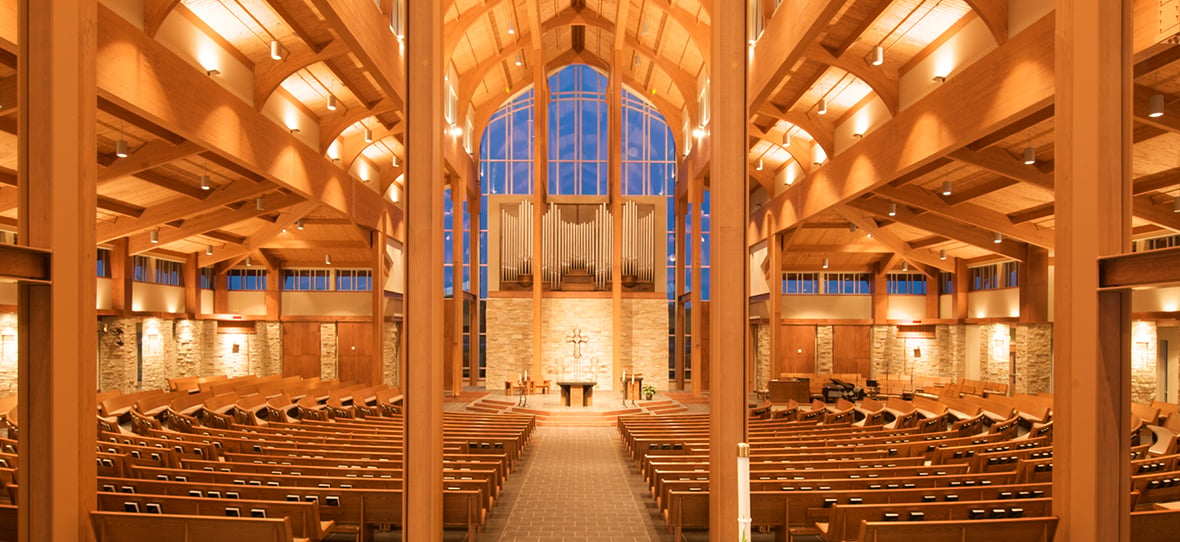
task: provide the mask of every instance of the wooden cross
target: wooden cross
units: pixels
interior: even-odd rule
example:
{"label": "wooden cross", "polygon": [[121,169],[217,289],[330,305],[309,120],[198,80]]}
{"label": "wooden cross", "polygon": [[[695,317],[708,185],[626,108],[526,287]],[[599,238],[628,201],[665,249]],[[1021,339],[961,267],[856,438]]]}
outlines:
{"label": "wooden cross", "polygon": [[567,342],[573,344],[574,351],[573,356],[576,360],[581,358],[581,345],[588,342],[588,339],[583,336],[580,328],[575,328],[574,331],[567,335]]}

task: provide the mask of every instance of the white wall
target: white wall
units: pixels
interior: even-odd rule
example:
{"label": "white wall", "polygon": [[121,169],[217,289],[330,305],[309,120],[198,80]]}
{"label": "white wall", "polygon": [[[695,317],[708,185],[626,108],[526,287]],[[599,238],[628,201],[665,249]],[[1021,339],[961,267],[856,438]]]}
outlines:
{"label": "white wall", "polygon": [[181,287],[135,282],[132,287],[132,310],[138,312],[153,312],[176,313],[185,312],[185,289]]}
{"label": "white wall", "polygon": [[156,36],[156,40],[202,72],[215,69],[221,73],[210,78],[237,96],[248,104],[253,104],[254,76],[252,69],[220,46],[219,44],[190,22],[188,18],[174,10],[164,21]]}
{"label": "white wall", "polygon": [[1054,10],[1055,4],[1053,0],[1021,0],[1008,3],[1008,26],[1009,36],[1014,36],[1032,24]]}
{"label": "white wall", "polygon": [[750,295],[755,296],[769,293],[770,289],[766,281],[766,276],[763,272],[762,267],[768,256],[768,249],[765,241],[761,241],[751,248],[750,265],[749,269],[750,277]]}
{"label": "white wall", "polygon": [[872,132],[891,119],[891,115],[884,103],[879,97],[874,97],[871,101],[851,115],[847,121],[837,126],[834,135],[835,154],[839,154],[861,140],[853,135],[859,133],[866,135]]}
{"label": "white wall", "polygon": [[210,314],[214,313],[214,307],[215,299],[214,290],[208,289],[200,289],[201,313],[204,314]]}
{"label": "white wall", "polygon": [[968,297],[968,318],[996,318],[1019,317],[1019,288],[1009,288],[1004,289],[969,292]]}
{"label": "white wall", "polygon": [[966,350],[966,355],[964,379],[976,380],[980,378],[981,331],[981,326],[977,325],[967,325],[965,330],[966,340],[965,344]]}
{"label": "white wall", "polygon": [[281,310],[283,315],[301,316],[371,316],[372,295],[370,292],[316,292],[294,291],[281,293]]}
{"label": "white wall", "polygon": [[946,293],[946,295],[939,295],[939,318],[951,318],[953,315],[953,296]]}
{"label": "white wall", "polygon": [[926,296],[922,295],[891,295],[887,297],[888,307],[887,318],[893,320],[922,320],[927,318],[926,311]]}
{"label": "white wall", "polygon": [[231,314],[254,315],[266,316],[266,292],[262,291],[231,291],[227,293],[228,298],[226,312]]}
{"label": "white wall", "polygon": [[1132,312],[1169,312],[1180,311],[1180,287],[1165,287],[1140,290],[1133,290],[1132,295]]}
{"label": "white wall", "polygon": [[784,295],[782,302],[782,317],[788,319],[868,319],[872,317],[872,297],[868,295]]}
{"label": "white wall", "polygon": [[0,305],[17,305],[18,301],[18,284],[14,281],[0,281]]}
{"label": "white wall", "polygon": [[984,56],[996,47],[995,41],[987,27],[981,19],[977,18],[965,26],[959,33],[949,39],[931,54],[917,64],[908,72],[902,76],[899,82],[899,102],[902,110],[909,107],[942,84],[933,80],[934,75],[946,75],[951,78],[971,64]]}
{"label": "white wall", "polygon": [[97,278],[96,293],[96,309],[101,310],[110,310],[113,306],[112,289],[113,279],[99,277],[101,278]]}
{"label": "white wall", "polygon": [[[403,247],[400,242],[388,240],[387,253],[391,260],[390,272],[385,285],[385,291],[389,292],[404,293],[405,279],[405,267]],[[478,272],[477,267],[474,271]]]}
{"label": "white wall", "polygon": [[100,0],[99,3],[107,7],[135,26],[142,29],[144,25],[144,0]]}
{"label": "white wall", "polygon": [[1159,374],[1157,390],[1157,396],[1173,404],[1177,403],[1180,398],[1180,328],[1159,326],[1157,330],[1159,340],[1166,343],[1167,349],[1165,363],[1158,364]]}

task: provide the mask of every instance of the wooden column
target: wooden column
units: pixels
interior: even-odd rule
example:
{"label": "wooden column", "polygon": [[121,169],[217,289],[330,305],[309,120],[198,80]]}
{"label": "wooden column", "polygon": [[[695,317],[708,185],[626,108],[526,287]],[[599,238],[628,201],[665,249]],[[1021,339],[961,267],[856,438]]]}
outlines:
{"label": "wooden column", "polygon": [[230,268],[227,264],[229,262],[217,263],[215,275],[213,313],[220,314],[228,313],[228,280],[227,275]]}
{"label": "wooden column", "polygon": [[[674,294],[675,306],[675,358],[676,368],[675,372],[676,378],[675,388],[679,390],[685,390],[685,376],[686,358],[685,354],[686,320],[682,296],[685,292],[685,271],[686,237],[684,223],[686,212],[686,200],[677,195],[674,203],[675,223],[675,290]],[[683,159],[678,162],[677,175],[677,183],[690,182],[686,178],[687,168]],[[676,193],[681,194],[678,189]]]}
{"label": "wooden column", "polygon": [[185,311],[194,318],[199,316],[202,312],[201,307],[200,270],[199,272],[198,254],[194,253],[188,256],[182,267],[183,281],[183,285],[185,292]]}
{"label": "wooden column", "polygon": [[451,392],[455,395],[462,393],[464,384],[462,373],[465,361],[463,354],[463,327],[464,321],[463,308],[464,296],[462,287],[463,281],[463,223],[462,202],[466,197],[464,184],[453,179],[451,192],[452,210],[451,218],[453,263],[452,272],[453,293],[452,298],[452,321],[448,323],[452,328],[452,343],[448,345],[451,350]]}
{"label": "wooden column", "polygon": [[408,356],[403,358],[407,379],[401,386],[406,398],[405,443],[406,455],[402,539],[429,542],[442,542],[443,375],[444,353],[443,328],[443,163],[442,156],[444,111],[443,107],[444,85],[442,49],[442,2],[407,2],[408,44],[406,52],[407,78],[407,103],[414,105],[407,110],[407,159],[406,216],[407,232],[406,317],[404,321]]}
{"label": "wooden column", "polygon": [[124,315],[129,314],[133,305],[133,262],[129,250],[129,238],[123,237],[113,242],[113,246],[110,252],[110,259],[112,288],[111,292],[112,302],[112,309]]}
{"label": "wooden column", "polygon": [[937,269],[933,269],[932,276],[927,274],[927,286],[925,319],[937,319],[941,317],[940,310],[940,297],[939,292],[941,276]]}
{"label": "wooden column", "polygon": [[[712,269],[710,335],[710,541],[717,542],[737,540],[738,514],[737,444],[746,439],[746,360],[744,335],[748,320],[748,246],[746,238],[748,218],[748,113],[746,104],[747,54],[745,10],[730,0],[711,0],[711,43],[710,64],[712,127],[709,139],[711,162]],[[700,224],[697,220],[693,234],[699,236]],[[699,378],[694,372],[694,387]],[[699,290],[701,285],[695,282],[694,289]]]}
{"label": "wooden column", "polygon": [[968,317],[968,295],[971,277],[967,262],[960,258],[955,259],[955,271],[953,279],[952,308],[952,318],[959,321],[960,323]]}
{"label": "wooden column", "polygon": [[[622,374],[623,331],[622,272],[622,246],[623,232],[622,199],[622,87],[618,70],[624,60],[621,48],[616,50],[608,81],[607,97],[608,115],[608,129],[611,135],[608,139],[609,203],[612,216],[612,261],[611,278],[612,324],[612,386],[620,381]],[[634,362],[632,358],[632,367],[628,370],[635,373]],[[650,379],[656,375],[644,375]],[[630,11],[623,8],[622,12]]]}
{"label": "wooden column", "polygon": [[95,507],[96,468],[95,464],[96,314],[95,245],[96,197],[96,0],[23,0],[18,3],[19,61],[18,80],[19,242],[52,251],[49,284],[20,283],[18,296],[19,342],[19,399],[21,418],[18,483],[22,491],[18,515],[19,541],[60,542],[94,539],[88,515]]}
{"label": "wooden column", "polygon": [[874,280],[871,294],[872,306],[872,315],[873,323],[877,325],[883,325],[887,323],[888,317],[888,304],[887,273],[888,269],[886,264],[879,264],[874,268],[873,280]]}
{"label": "wooden column", "polygon": [[703,294],[701,280],[702,237],[701,232],[702,206],[704,187],[704,179],[695,178],[690,181],[688,210],[690,227],[684,232],[691,256],[690,280],[688,282],[690,307],[688,316],[691,341],[690,362],[691,372],[691,384],[694,395],[701,395],[704,391],[703,358],[706,354],[703,350],[703,317],[704,311],[702,306]]}
{"label": "wooden column", "polygon": [[386,313],[385,280],[387,266],[386,261],[386,234],[380,230],[375,230],[370,233],[370,258],[372,271],[371,306],[371,312],[373,329],[372,358],[370,373],[369,384],[374,385],[382,384],[384,380],[385,348],[384,340]]}
{"label": "wooden column", "polygon": [[[779,374],[784,372],[779,353],[784,347],[781,340],[782,326],[782,303],[783,299],[782,288],[782,238],[780,234],[769,233],[767,243],[769,267],[767,274],[768,290],[770,379],[777,379]],[[774,214],[770,215],[768,232],[776,231]]]}
{"label": "wooden column", "polygon": [[266,283],[265,297],[266,313],[267,320],[274,321],[279,321],[281,314],[281,283],[282,279],[281,264],[278,260],[259,251],[259,254],[265,266],[268,277]]}
{"label": "wooden column", "polygon": [[530,374],[542,379],[543,371],[543,280],[540,272],[543,259],[543,238],[541,226],[545,209],[548,184],[548,147],[549,105],[550,95],[546,73],[539,51],[532,60],[535,74],[534,91],[534,181],[533,196],[534,212],[532,226],[534,231],[532,252],[533,256],[533,286],[532,290],[533,310],[533,336],[532,359]]}
{"label": "wooden column", "polygon": [[480,317],[482,313],[481,300],[482,283],[480,271],[481,253],[480,232],[481,228],[482,206],[482,201],[480,197],[472,197],[468,206],[470,213],[471,243],[471,290],[474,295],[474,301],[469,315],[470,343],[470,363],[471,367],[468,382],[473,387],[478,385],[481,354],[479,346],[480,324]]}
{"label": "wooden column", "polygon": [[1129,541],[1130,291],[1099,291],[1097,258],[1130,251],[1131,187],[1131,103],[1130,2],[1100,2],[1065,0],[1057,2],[1055,39],[1056,55],[1055,150],[1057,293],[1055,297],[1054,384],[1055,446],[1053,488],[1054,513],[1061,518],[1057,538],[1072,542]]}
{"label": "wooden column", "polygon": [[1020,264],[1019,285],[1020,323],[1044,323],[1049,322],[1048,302],[1049,282],[1048,274],[1049,262],[1049,254],[1047,249],[1033,245],[1028,245],[1028,254],[1026,260]]}

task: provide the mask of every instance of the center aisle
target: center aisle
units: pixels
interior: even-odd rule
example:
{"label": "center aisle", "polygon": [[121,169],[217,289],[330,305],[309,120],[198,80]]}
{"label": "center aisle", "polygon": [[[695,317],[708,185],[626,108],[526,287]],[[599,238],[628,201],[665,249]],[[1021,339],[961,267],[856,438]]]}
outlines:
{"label": "center aisle", "polygon": [[638,474],[630,466],[617,431],[614,427],[576,427],[540,426],[537,430],[521,463],[521,470],[511,476],[480,537],[480,541],[527,542],[660,542],[671,539],[654,513],[654,503],[644,497],[645,490]]}

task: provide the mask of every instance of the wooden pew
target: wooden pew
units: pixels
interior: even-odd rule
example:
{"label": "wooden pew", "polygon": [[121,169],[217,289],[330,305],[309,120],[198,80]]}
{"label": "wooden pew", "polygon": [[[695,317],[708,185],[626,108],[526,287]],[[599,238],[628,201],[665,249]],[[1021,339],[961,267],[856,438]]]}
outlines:
{"label": "wooden pew", "polygon": [[1180,510],[1152,510],[1146,511],[1131,512],[1131,541],[1136,542],[1174,542],[1180,529]]}
{"label": "wooden pew", "polygon": [[918,540],[925,542],[977,542],[992,541],[1053,542],[1057,527],[1058,517],[1053,516],[1037,518],[989,519],[970,521],[899,522],[863,522],[856,540],[868,542],[911,542]]}
{"label": "wooden pew", "polygon": [[18,512],[15,505],[0,505],[0,542],[18,542]]}
{"label": "wooden pew", "polygon": [[[1020,517],[1044,517],[1052,514],[1052,498],[1039,499],[962,501],[952,502],[860,504],[836,504],[832,506],[829,521],[816,524],[826,542],[838,542],[857,541],[862,522],[897,521],[906,522],[911,520],[920,521],[965,521],[974,519]],[[886,520],[886,514],[895,514],[892,519]]]}
{"label": "wooden pew", "polygon": [[260,510],[269,518],[287,518],[290,522],[294,537],[306,538],[314,542],[318,541],[335,530],[335,521],[321,521],[319,513],[319,505],[311,502],[299,502],[264,500],[221,499],[196,497],[98,492],[97,497],[97,508],[102,511],[125,512],[127,503],[134,503],[141,513],[148,513],[148,504],[157,505],[162,513],[178,515],[227,517],[230,513],[226,509],[236,509],[241,517],[252,517],[254,510]]}
{"label": "wooden pew", "polygon": [[239,518],[154,514],[140,514],[120,512],[91,511],[91,520],[97,542],[140,542],[150,540],[154,542],[188,542],[200,540],[215,540],[219,542],[295,542],[290,521],[285,518]]}

